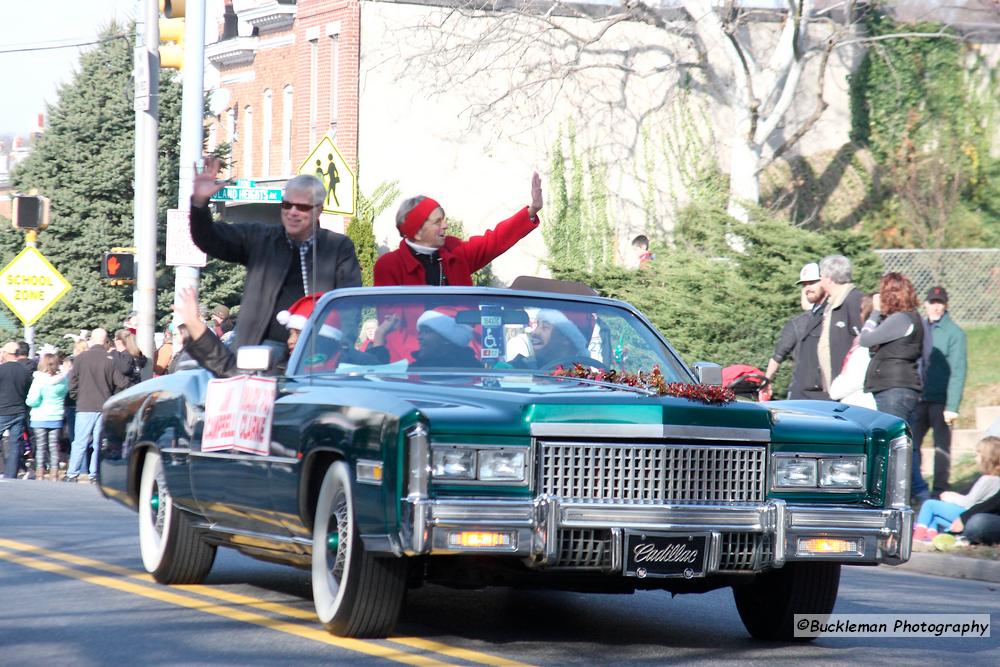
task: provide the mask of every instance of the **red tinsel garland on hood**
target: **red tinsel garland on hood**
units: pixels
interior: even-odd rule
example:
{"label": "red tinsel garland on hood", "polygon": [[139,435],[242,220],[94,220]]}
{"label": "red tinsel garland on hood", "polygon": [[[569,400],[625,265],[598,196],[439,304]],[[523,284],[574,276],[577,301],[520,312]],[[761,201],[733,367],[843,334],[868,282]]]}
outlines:
{"label": "red tinsel garland on hood", "polygon": [[709,404],[723,405],[735,401],[735,395],[732,390],[721,386],[681,383],[667,383],[658,367],[654,366],[650,372],[627,373],[610,370],[591,370],[578,363],[569,369],[559,366],[551,374],[555,376],[579,378],[637,387],[650,390],[661,396],[670,396],[684,398]]}

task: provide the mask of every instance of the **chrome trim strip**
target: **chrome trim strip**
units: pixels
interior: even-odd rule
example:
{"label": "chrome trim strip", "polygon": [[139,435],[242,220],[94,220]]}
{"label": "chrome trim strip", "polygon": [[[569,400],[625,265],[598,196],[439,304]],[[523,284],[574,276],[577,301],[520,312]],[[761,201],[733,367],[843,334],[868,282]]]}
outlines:
{"label": "chrome trim strip", "polygon": [[723,531],[763,531],[765,523],[766,506],[727,507],[723,506],[696,506],[580,503],[564,502],[559,507],[559,527],[579,528],[606,527],[617,525],[652,530],[658,529],[667,530],[709,527]]}
{"label": "chrome trim strip", "polygon": [[[218,452],[203,452],[196,450],[186,449],[178,451],[188,453],[193,457],[259,462],[278,463],[293,465],[299,463],[299,459],[292,457],[264,455]],[[164,453],[172,450],[164,449]]]}
{"label": "chrome trim strip", "polygon": [[650,424],[567,423],[551,423],[537,422],[530,425],[530,434],[535,437],[573,437],[625,439],[644,438],[676,438],[704,440],[759,442],[770,442],[770,429]]}
{"label": "chrome trim strip", "polygon": [[432,505],[429,519],[432,525],[451,525],[481,523],[489,523],[496,526],[499,521],[504,525],[519,526],[535,526],[535,510],[531,501],[490,501],[486,500],[464,501],[434,500]]}
{"label": "chrome trim strip", "polygon": [[839,530],[843,529],[876,530],[884,528],[887,524],[890,511],[870,510],[870,513],[860,514],[855,510],[829,508],[815,509],[796,508],[789,512],[789,529],[808,528]]}
{"label": "chrome trim strip", "polygon": [[201,522],[196,522],[192,525],[196,528],[212,532],[245,537],[270,541],[287,544],[295,544],[307,546],[311,549],[312,545],[311,539],[293,536],[284,536],[243,530],[221,525],[217,523]]}

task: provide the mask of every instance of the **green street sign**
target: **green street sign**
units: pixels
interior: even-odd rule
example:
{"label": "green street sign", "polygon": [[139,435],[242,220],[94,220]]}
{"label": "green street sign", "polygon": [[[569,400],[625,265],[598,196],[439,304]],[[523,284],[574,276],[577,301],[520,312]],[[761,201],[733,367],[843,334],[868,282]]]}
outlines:
{"label": "green street sign", "polygon": [[282,199],[282,189],[255,187],[249,186],[245,187],[237,184],[224,187],[215,195],[210,200],[215,201],[238,202],[259,202],[263,203],[280,202]]}

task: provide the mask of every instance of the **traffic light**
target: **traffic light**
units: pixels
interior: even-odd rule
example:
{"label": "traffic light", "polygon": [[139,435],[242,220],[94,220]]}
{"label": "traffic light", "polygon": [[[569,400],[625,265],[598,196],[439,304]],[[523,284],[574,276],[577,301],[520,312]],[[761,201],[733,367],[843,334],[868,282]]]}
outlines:
{"label": "traffic light", "polygon": [[112,285],[118,285],[131,284],[135,282],[135,259],[134,250],[129,251],[120,249],[114,249],[103,254],[101,266],[102,277],[110,280]]}
{"label": "traffic light", "polygon": [[183,18],[185,15],[185,0],[159,0],[159,10],[168,18]]}
{"label": "traffic light", "polygon": [[15,229],[40,231],[46,229],[49,223],[49,200],[45,197],[34,195],[15,195],[12,204],[12,224]]}
{"label": "traffic light", "polygon": [[161,43],[159,50],[160,64],[161,68],[181,69],[183,65],[185,21],[185,0],[159,0],[159,11],[167,18],[161,18],[158,23]]}
{"label": "traffic light", "polygon": [[185,18],[160,18],[158,23],[160,38],[159,55],[161,68],[182,69],[184,56],[184,46],[183,41],[185,29]]}

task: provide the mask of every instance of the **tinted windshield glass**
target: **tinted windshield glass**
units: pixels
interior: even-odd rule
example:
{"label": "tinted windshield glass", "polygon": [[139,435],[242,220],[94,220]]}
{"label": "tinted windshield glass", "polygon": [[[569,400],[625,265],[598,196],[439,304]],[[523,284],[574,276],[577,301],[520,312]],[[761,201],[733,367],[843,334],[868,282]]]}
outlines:
{"label": "tinted windshield glass", "polygon": [[628,372],[647,371],[658,365],[667,381],[690,381],[681,364],[646,325],[624,308],[555,298],[530,298],[489,294],[459,294],[387,295],[373,289],[369,295],[339,297],[327,304],[298,345],[290,372],[297,375],[354,373],[456,371],[550,372],[561,366],[567,369],[577,363],[593,368]]}

